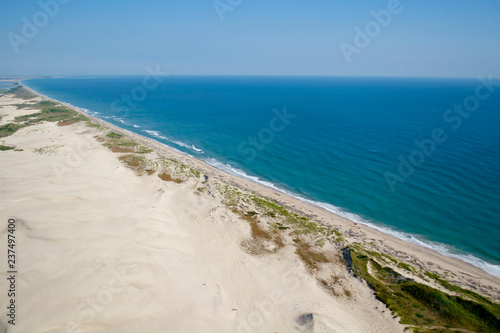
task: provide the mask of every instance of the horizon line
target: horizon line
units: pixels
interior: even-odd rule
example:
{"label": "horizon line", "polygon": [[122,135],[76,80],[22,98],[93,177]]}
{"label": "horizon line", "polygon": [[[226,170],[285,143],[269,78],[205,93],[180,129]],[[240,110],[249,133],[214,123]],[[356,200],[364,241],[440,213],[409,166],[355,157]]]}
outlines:
{"label": "horizon line", "polygon": [[[269,74],[255,74],[251,75],[247,74],[168,74],[160,76],[165,77],[171,76],[174,77],[285,77],[326,78],[391,78],[426,79],[476,79],[482,75],[474,76],[405,76],[383,75],[303,75],[285,74],[281,75]],[[88,78],[121,77],[144,76],[144,74],[69,74],[67,75],[0,75],[0,81],[12,81],[16,80],[39,79],[73,78]],[[500,77],[493,77],[494,81]]]}

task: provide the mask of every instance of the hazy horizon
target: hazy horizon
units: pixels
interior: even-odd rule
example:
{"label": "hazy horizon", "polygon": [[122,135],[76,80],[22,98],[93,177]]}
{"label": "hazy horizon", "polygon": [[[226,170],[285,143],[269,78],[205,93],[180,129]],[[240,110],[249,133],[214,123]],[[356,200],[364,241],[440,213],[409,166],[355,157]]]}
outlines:
{"label": "hazy horizon", "polygon": [[[414,79],[459,80],[474,80],[484,76],[481,75],[476,77],[456,77],[434,76],[391,76],[375,75],[371,76],[369,75],[351,76],[345,75],[295,75],[291,74],[289,75],[257,75],[225,74],[166,74],[161,76],[165,77],[169,76],[176,77],[264,77],[275,78],[279,77],[288,78],[296,78],[300,77],[307,78],[374,78]],[[91,78],[136,77],[144,76],[144,74],[100,74],[78,75],[71,74],[65,75],[2,75],[0,72],[0,80],[7,80],[12,81],[16,80],[21,81],[31,79],[62,78]],[[499,80],[500,78],[493,76],[492,80]]]}
{"label": "hazy horizon", "polygon": [[190,3],[166,3],[159,1],[144,3],[125,3],[114,0],[103,2],[92,1],[82,2],[67,0],[31,0],[20,3],[14,2],[6,3],[0,15],[0,76],[83,76],[106,75],[144,75],[148,66],[172,75],[255,76],[346,76],[468,78],[491,75],[496,78],[500,77],[500,38],[497,33],[500,29],[500,3],[492,0],[475,2],[446,0],[438,3],[431,1],[389,0],[366,3],[332,3],[325,0],[319,0],[303,4],[291,3],[281,0],[271,3],[236,0],[195,1]]}

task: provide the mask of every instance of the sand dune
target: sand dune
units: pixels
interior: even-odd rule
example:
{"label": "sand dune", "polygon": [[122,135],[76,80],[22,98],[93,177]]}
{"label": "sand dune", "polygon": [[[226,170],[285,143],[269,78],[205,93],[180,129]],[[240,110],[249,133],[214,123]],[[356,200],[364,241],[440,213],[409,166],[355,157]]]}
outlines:
{"label": "sand dune", "polygon": [[[268,332],[402,332],[404,328],[374,296],[366,285],[344,272],[346,286],[352,293],[350,297],[332,297],[310,274],[291,249],[286,248],[274,255],[252,256],[242,249],[241,242],[250,237],[250,227],[216,198],[194,195],[195,179],[183,183],[165,182],[157,177],[139,176],[117,159],[117,155],[101,145],[95,137],[100,131],[80,123],[62,127],[52,123],[41,123],[23,129],[0,140],[6,145],[15,146],[16,150],[0,151],[0,212],[3,219],[14,218],[17,222],[16,232],[18,265],[16,326],[8,325],[2,316],[0,331],[15,332]],[[28,114],[34,110],[19,110],[9,105],[26,102],[5,96],[0,98],[1,125],[10,122],[14,116]],[[0,238],[3,248],[6,238],[6,224],[2,223]],[[2,278],[0,289],[7,290],[6,279]],[[6,308],[8,300],[1,297],[0,306]],[[6,262],[6,255],[2,249],[2,262]]]}

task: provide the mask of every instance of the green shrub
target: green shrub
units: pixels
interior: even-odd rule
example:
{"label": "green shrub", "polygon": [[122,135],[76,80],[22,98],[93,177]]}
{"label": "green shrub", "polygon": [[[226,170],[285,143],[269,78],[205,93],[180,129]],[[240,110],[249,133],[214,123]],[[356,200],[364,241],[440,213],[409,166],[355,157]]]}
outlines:
{"label": "green shrub", "polygon": [[121,138],[124,136],[120,134],[115,132],[109,132],[111,133],[107,133],[106,136],[110,138]]}
{"label": "green shrub", "polygon": [[0,143],[0,151],[5,151],[14,149],[14,147],[2,145]]}
{"label": "green shrub", "polygon": [[0,126],[0,137],[6,137],[11,135],[18,131],[18,130],[24,126],[16,124],[10,123],[7,124],[2,126]]}

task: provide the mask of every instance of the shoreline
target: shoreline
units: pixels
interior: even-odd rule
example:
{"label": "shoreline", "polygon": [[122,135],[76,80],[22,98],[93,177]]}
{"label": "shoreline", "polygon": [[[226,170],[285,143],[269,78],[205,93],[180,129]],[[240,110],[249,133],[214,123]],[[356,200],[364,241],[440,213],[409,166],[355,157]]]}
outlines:
{"label": "shoreline", "polygon": [[[23,256],[18,269],[19,328],[23,331],[56,330],[66,333],[98,329],[108,332],[171,331],[196,332],[208,329],[219,332],[301,331],[316,332],[401,332],[409,328],[454,330],[498,325],[491,321],[500,311],[499,297],[499,280],[476,267],[345,219],[321,208],[255,183],[226,173],[202,161],[157,142],[100,120],[69,104],[49,99],[26,87],[0,98],[0,114],[2,150],[3,199],[0,208],[4,215],[17,221],[16,241]],[[61,300],[57,311],[44,305],[48,297]],[[454,315],[445,317],[431,305],[445,299],[443,311]]]}
{"label": "shoreline", "polygon": [[[20,85],[34,94],[61,104],[89,118],[103,126],[111,129],[116,132],[130,137],[144,145],[150,147],[167,155],[173,154],[176,158],[181,159],[185,163],[193,165],[202,169],[206,168],[225,181],[242,189],[247,189],[276,201],[285,206],[303,214],[321,218],[321,222],[346,229],[352,232],[353,228],[358,229],[360,233],[365,233],[367,238],[371,238],[378,241],[396,245],[397,248],[407,245],[412,255],[419,254],[429,255],[433,258],[443,257],[449,260],[444,260],[445,266],[458,267],[465,265],[479,276],[497,284],[500,288],[500,275],[495,275],[482,267],[466,260],[465,255],[460,255],[449,252],[444,244],[445,251],[441,252],[417,238],[413,241],[403,238],[404,236],[413,237],[412,235],[387,228],[368,222],[359,222],[340,215],[320,205],[324,203],[297,197],[284,191],[230,173],[213,166],[207,162],[148,137],[138,134],[117,126],[87,113],[83,110],[68,103],[53,99],[30,88],[19,81]],[[481,261],[488,266],[496,266],[476,257],[471,254],[466,255]],[[402,233],[401,238],[392,233]],[[490,276],[491,280],[485,277]]]}
{"label": "shoreline", "polygon": [[[230,187],[221,178],[231,179],[199,161],[192,161],[195,168],[187,167],[188,157],[150,141],[158,150],[153,152],[140,144],[145,138],[130,135],[122,136],[110,126],[66,107],[41,103],[47,99],[23,92],[25,100],[14,94],[0,97],[0,120],[2,148],[2,183],[0,209],[3,215],[16,221],[15,238],[20,258],[16,276],[15,327],[2,318],[0,322],[0,332],[59,332],[70,333],[94,331],[113,332],[287,332],[402,332],[405,328],[360,280],[349,275],[328,243],[323,248],[331,262],[318,264],[317,269],[327,275],[335,274],[338,294],[320,284],[308,265],[297,256],[295,246],[271,244],[265,222],[256,222],[249,216],[245,219],[225,204],[221,192]],[[127,156],[148,161],[149,169],[138,170]],[[0,280],[0,289],[8,290],[6,278]],[[0,306],[7,308],[9,299],[0,297]],[[46,306],[49,299],[59,300],[54,306]],[[0,233],[3,239],[8,238],[5,227]],[[10,135],[4,127],[18,129]],[[2,251],[3,261],[7,262],[7,251]]]}

